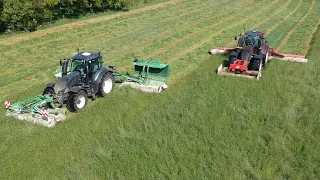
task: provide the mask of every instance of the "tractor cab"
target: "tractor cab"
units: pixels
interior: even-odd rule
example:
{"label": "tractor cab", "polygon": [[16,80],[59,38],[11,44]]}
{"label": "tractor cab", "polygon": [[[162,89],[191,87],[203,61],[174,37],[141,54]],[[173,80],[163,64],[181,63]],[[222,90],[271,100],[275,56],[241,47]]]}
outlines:
{"label": "tractor cab", "polygon": [[88,52],[78,52],[77,54],[76,52],[72,59],[65,59],[60,61],[60,63],[61,67],[56,70],[55,77],[60,78],[70,73],[71,72],[79,72],[82,74],[87,74],[91,79],[93,74],[99,70],[103,65],[103,63],[102,56],[100,52],[96,53]]}
{"label": "tractor cab", "polygon": [[240,35],[237,46],[241,48],[242,49],[246,48],[248,46],[252,46],[255,53],[255,54],[259,54],[261,46],[261,45],[266,43],[263,36],[264,36],[265,33],[257,30],[249,30],[251,31],[246,31],[244,35]]}

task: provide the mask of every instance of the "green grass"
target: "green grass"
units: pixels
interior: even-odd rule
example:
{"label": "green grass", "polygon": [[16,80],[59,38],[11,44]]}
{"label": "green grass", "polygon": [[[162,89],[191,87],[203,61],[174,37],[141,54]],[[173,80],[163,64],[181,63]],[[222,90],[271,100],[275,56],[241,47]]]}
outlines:
{"label": "green grass", "polygon": [[[0,179],[205,179],[320,179],[320,150],[318,143],[320,128],[318,102],[320,102],[319,65],[320,31],[316,31],[308,56],[309,62],[305,64],[273,60],[263,72],[262,77],[258,82],[240,78],[218,76],[215,71],[224,58],[220,56],[209,56],[207,52],[210,48],[231,43],[234,35],[242,31],[243,27],[267,29],[269,43],[275,48],[279,46],[283,40],[288,39],[282,50],[286,52],[308,52],[305,43],[309,41],[318,23],[320,3],[316,1],[292,1],[279,0],[273,4],[268,1],[243,0],[237,1],[226,0],[215,3],[209,0],[182,1],[178,4],[98,23],[48,35],[41,38],[35,38],[12,45],[2,45],[0,61],[0,101],[7,99],[13,101],[20,100],[41,93],[46,82],[53,81],[53,73],[58,64],[58,59],[68,55],[77,47],[88,49],[102,49],[108,64],[115,64],[121,68],[129,68],[133,56],[144,57],[148,56],[170,63],[171,69],[169,89],[160,94],[148,94],[127,88],[117,89],[107,97],[89,103],[87,108],[77,114],[69,114],[69,119],[51,130],[32,124],[10,119],[0,118]],[[282,19],[292,12],[286,21]],[[298,4],[300,9],[292,11]],[[4,114],[4,109],[0,109],[0,114]],[[251,6],[244,6],[249,3],[255,3]]]}

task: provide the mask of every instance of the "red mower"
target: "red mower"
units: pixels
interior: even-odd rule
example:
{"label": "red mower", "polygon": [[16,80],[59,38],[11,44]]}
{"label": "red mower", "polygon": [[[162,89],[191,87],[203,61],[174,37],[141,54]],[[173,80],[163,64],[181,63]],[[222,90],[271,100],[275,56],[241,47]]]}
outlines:
{"label": "red mower", "polygon": [[229,55],[228,61],[225,65],[221,64],[218,69],[218,74],[223,75],[239,76],[244,77],[255,79],[260,79],[261,75],[262,68],[266,65],[269,59],[276,58],[283,60],[301,62],[307,62],[304,56],[300,55],[288,54],[284,54],[280,53],[273,49],[269,48],[268,43],[264,37],[265,33],[260,31],[254,30],[249,30],[251,31],[246,31],[244,35],[239,34],[239,39],[235,36],[235,40],[239,40],[236,48],[215,48],[210,50],[210,54],[224,53],[228,53]]}

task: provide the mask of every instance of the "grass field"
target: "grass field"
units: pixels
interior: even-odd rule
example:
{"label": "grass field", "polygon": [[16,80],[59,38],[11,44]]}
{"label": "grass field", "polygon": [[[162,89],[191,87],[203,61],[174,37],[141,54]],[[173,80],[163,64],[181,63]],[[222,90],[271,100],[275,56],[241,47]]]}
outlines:
{"label": "grass field", "polygon": [[[12,101],[21,100],[41,93],[46,83],[54,80],[53,75],[59,59],[69,55],[77,48],[89,50],[102,50],[106,64],[116,64],[119,70],[130,70],[133,57],[158,59],[169,64],[171,69],[169,89],[160,94],[148,94],[130,89],[117,89],[107,97],[89,103],[87,108],[78,114],[70,114],[68,120],[51,129],[45,128],[32,124],[4,118],[4,108],[0,110],[0,156],[0,179],[252,179],[320,179],[320,147],[318,141],[320,137],[320,112],[319,107],[320,97],[319,64],[320,34],[319,28],[320,3],[316,0],[240,0],[236,1],[226,0],[214,2],[210,0],[177,0],[170,4],[131,14],[122,14],[114,18],[105,17],[105,20],[70,25],[67,29],[42,29],[43,36],[36,36],[34,33],[0,37],[0,102],[8,98]],[[258,29],[267,30],[267,38],[272,47],[284,52],[308,55],[309,62],[305,64],[273,60],[263,72],[262,77],[259,81],[230,77],[221,77],[216,74],[216,69],[223,60],[223,56],[210,56],[207,52],[212,47],[225,45],[234,46],[233,36],[242,32],[244,26],[248,29]]]}

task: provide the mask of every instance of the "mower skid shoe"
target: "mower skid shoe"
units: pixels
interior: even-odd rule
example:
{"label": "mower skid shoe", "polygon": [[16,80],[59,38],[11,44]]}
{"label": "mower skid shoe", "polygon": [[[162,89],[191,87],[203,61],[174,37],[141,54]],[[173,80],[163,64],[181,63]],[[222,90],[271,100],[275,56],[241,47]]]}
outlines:
{"label": "mower skid shoe", "polygon": [[245,73],[241,74],[237,74],[234,72],[228,69],[228,67],[224,67],[222,64],[218,67],[217,72],[218,74],[222,76],[227,76],[242,77],[250,79],[255,79],[259,80],[259,79],[261,76],[261,72],[257,71],[249,71]]}
{"label": "mower skid shoe", "polygon": [[119,87],[130,86],[131,88],[138,89],[144,92],[153,93],[160,93],[163,91],[161,90],[167,89],[168,86],[165,83],[159,86],[145,85],[140,84],[133,82],[125,82],[121,83]]}
{"label": "mower skid shoe", "polygon": [[7,117],[12,117],[19,120],[24,121],[26,121],[43,126],[50,128],[55,127],[56,124],[62,121],[66,120],[65,111],[65,109],[51,109],[47,111],[49,113],[47,118],[45,119],[40,115],[34,115],[30,113],[20,113],[7,111],[6,114]]}

